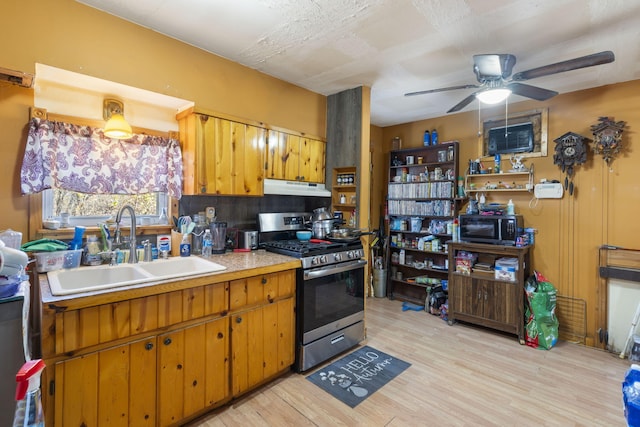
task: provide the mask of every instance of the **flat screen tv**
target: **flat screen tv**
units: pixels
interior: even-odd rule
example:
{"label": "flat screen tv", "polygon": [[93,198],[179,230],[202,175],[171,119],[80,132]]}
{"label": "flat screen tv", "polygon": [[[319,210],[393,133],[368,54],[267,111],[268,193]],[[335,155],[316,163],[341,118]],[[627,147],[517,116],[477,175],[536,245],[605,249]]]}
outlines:
{"label": "flat screen tv", "polygon": [[517,153],[532,152],[534,147],[534,139],[533,124],[529,122],[506,126],[491,128],[489,132],[488,151],[488,155],[508,153]]}

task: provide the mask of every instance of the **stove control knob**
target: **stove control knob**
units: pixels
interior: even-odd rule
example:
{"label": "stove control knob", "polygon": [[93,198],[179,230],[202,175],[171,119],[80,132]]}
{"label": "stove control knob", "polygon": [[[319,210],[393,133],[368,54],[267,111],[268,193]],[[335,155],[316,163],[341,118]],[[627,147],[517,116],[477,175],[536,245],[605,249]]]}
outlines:
{"label": "stove control knob", "polygon": [[312,257],[311,262],[312,265],[316,265],[320,263],[319,257]]}
{"label": "stove control knob", "polygon": [[340,253],[335,253],[334,256],[334,260],[337,261],[341,261],[342,257],[342,254]]}

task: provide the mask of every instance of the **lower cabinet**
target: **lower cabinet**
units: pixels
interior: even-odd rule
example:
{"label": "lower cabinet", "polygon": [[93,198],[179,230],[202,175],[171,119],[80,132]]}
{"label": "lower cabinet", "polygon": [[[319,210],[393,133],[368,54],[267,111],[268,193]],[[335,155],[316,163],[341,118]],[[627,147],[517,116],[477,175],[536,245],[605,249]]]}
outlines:
{"label": "lower cabinet", "polygon": [[[468,243],[462,242],[449,242],[450,269],[448,286],[449,304],[448,318],[451,325],[458,320],[483,326],[517,335],[520,343],[524,345],[524,282],[529,273],[529,247],[520,248],[507,246]],[[513,280],[506,280],[495,278],[493,272],[488,273],[477,270],[472,265],[469,272],[466,267],[463,272],[456,271],[456,257],[463,252],[473,254],[485,264],[493,265],[499,258],[511,258],[517,260],[517,269],[513,276]]]}
{"label": "lower cabinet", "polygon": [[228,317],[219,319],[159,336],[77,357],[56,364],[56,412],[55,425],[78,425],[139,426],[170,425],[226,400],[229,396]]}
{"label": "lower cabinet", "polygon": [[228,360],[229,344],[228,333],[229,329],[228,316],[210,322],[159,336],[157,341],[158,355],[158,407],[159,425],[170,425],[226,400],[229,394],[229,365]]}
{"label": "lower cabinet", "polygon": [[178,425],[224,403],[287,370],[294,362],[295,326],[295,269],[226,282],[221,282],[129,300],[92,305],[71,310],[58,310],[51,306],[43,306],[43,325],[53,325],[43,330],[43,359],[47,365],[42,378],[43,402],[47,426],[161,426]]}
{"label": "lower cabinet", "polygon": [[294,305],[294,298],[289,298],[264,307],[258,308],[233,315],[231,319],[232,355],[232,396],[236,397],[277,374],[294,363],[294,336],[295,332]]}

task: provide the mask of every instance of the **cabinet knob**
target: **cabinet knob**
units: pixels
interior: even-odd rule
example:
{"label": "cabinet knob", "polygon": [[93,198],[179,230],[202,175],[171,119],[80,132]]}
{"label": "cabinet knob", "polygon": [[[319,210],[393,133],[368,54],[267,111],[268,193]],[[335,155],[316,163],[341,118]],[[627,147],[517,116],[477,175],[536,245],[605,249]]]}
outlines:
{"label": "cabinet knob", "polygon": [[238,324],[242,322],[242,318],[240,317],[236,317],[236,323],[238,323]]}
{"label": "cabinet knob", "polygon": [[150,350],[153,349],[154,346],[153,343],[149,342],[145,344],[145,348],[146,350]]}
{"label": "cabinet knob", "polygon": [[163,345],[170,345],[172,342],[171,338],[167,337],[167,339],[166,337],[163,343],[165,344]]}
{"label": "cabinet knob", "polygon": [[263,285],[267,283],[267,281],[266,277],[263,277],[261,281],[261,282]]}

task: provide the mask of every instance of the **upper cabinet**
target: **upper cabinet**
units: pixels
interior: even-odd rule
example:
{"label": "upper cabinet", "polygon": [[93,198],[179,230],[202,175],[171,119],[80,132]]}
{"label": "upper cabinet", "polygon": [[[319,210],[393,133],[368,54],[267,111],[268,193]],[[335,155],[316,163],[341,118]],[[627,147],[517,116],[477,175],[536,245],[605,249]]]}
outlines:
{"label": "upper cabinet", "polygon": [[265,178],[318,183],[325,183],[325,143],[321,140],[285,132],[280,130],[269,129],[266,155],[266,171]]}
{"label": "upper cabinet", "polygon": [[266,129],[258,126],[198,112],[191,109],[178,115],[182,148],[184,181],[183,189],[184,195],[263,195],[263,188]]}

